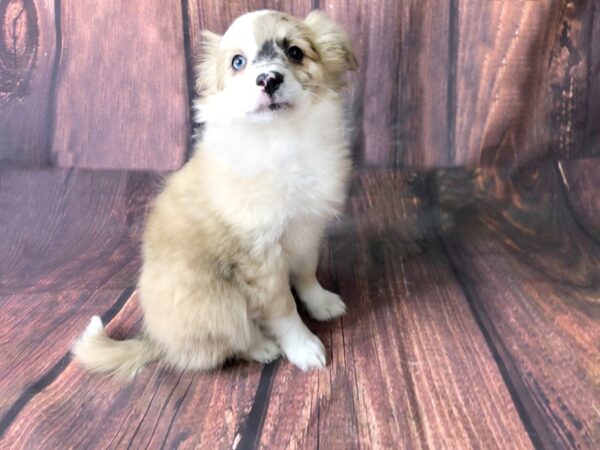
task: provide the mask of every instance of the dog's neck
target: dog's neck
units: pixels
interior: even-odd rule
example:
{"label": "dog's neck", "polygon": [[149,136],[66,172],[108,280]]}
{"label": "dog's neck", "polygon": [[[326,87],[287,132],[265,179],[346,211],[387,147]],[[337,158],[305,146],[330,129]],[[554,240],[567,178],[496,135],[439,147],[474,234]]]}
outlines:
{"label": "dog's neck", "polygon": [[267,122],[254,121],[206,122],[201,146],[202,151],[206,151],[216,156],[241,175],[252,176],[264,171],[276,171],[304,159],[303,155],[327,147],[328,143],[343,140],[345,127],[343,125],[342,112],[338,101],[326,101],[312,106],[301,115],[291,115],[287,117],[277,118]]}

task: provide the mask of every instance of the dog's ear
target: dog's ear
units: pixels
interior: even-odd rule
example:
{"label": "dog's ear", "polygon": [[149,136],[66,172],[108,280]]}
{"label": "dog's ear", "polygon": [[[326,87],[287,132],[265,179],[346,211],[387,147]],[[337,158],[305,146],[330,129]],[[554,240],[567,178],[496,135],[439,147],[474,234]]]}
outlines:
{"label": "dog's ear", "polygon": [[341,83],[341,78],[346,71],[357,69],[357,63],[349,37],[342,27],[331,20],[323,13],[317,10],[311,12],[306,18],[304,22],[311,30],[314,36],[314,42],[325,69],[332,78]]}
{"label": "dog's ear", "polygon": [[223,79],[219,62],[219,47],[221,39],[220,35],[204,30],[201,34],[201,52],[198,56],[198,63],[196,67],[197,76],[195,86],[197,93],[204,95],[209,95],[214,93],[222,88]]}

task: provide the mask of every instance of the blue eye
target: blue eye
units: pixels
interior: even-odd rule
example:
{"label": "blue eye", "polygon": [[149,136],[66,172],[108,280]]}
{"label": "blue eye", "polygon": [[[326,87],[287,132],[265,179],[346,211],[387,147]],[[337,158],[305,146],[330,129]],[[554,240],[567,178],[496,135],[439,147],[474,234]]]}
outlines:
{"label": "blue eye", "polygon": [[232,61],[232,66],[235,71],[242,69],[245,66],[246,62],[246,58],[241,55],[235,55]]}

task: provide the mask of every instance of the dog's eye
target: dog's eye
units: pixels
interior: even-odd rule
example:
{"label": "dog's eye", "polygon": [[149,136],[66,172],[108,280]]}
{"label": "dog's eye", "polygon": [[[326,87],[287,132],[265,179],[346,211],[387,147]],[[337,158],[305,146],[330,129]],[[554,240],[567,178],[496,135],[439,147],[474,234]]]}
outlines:
{"label": "dog's eye", "polygon": [[303,57],[304,56],[302,51],[299,47],[295,46],[291,46],[288,50],[287,53],[288,57],[293,61],[298,63],[302,61]]}
{"label": "dog's eye", "polygon": [[240,55],[236,55],[232,60],[232,66],[235,71],[242,69],[246,64],[246,60],[244,56]]}

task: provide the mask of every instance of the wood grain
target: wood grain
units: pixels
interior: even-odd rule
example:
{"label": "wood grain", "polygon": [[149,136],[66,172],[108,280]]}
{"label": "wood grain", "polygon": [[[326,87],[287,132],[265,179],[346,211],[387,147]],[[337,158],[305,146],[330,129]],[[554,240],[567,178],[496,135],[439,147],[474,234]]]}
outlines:
{"label": "wood grain", "polygon": [[[459,22],[460,26],[456,86],[455,158],[453,163],[460,165],[492,164],[496,163],[513,164],[538,156],[549,143],[547,112],[549,107],[547,65],[559,26],[563,8],[562,2],[543,1],[531,2],[492,2],[482,3],[474,1],[459,2]],[[545,133],[535,141],[535,131],[541,127]]]}
{"label": "wood grain", "polygon": [[47,162],[50,135],[49,128],[51,121],[50,109],[54,82],[53,75],[56,47],[60,41],[55,26],[55,2],[36,0],[0,0],[0,163],[34,164],[38,165]]}
{"label": "wood grain", "polygon": [[[66,352],[93,312],[109,317],[109,334],[121,339],[139,332],[141,318],[137,298],[115,287],[127,280],[113,271],[129,271],[110,251],[95,258],[102,284],[89,283],[72,271],[56,270],[56,280],[41,290],[8,283],[0,300],[0,337],[6,356],[0,365],[2,448],[108,447],[145,446],[232,448],[359,448],[470,447],[505,448],[508,437],[513,448],[597,447],[599,427],[594,399],[598,397],[597,370],[600,365],[600,314],[597,307],[600,250],[571,218],[559,170],[551,164],[519,171],[488,169],[459,174],[447,170],[430,186],[422,176],[386,171],[367,172],[355,177],[349,204],[352,214],[332,228],[319,275],[326,286],[343,294],[350,311],[339,321],[309,324],[328,348],[330,363],[325,371],[302,374],[284,361],[263,368],[257,364],[235,363],[212,373],[183,375],[151,365],[132,383],[119,383],[85,373],[69,361]],[[147,175],[137,174],[136,188],[123,189],[121,172],[57,171],[53,179],[63,190],[53,189],[51,180],[28,190],[26,180],[43,179],[44,170],[26,171],[13,169],[10,183],[3,177],[1,204],[9,199],[47,192],[49,206],[30,204],[41,212],[24,220],[23,235],[42,233],[34,221],[46,224],[60,223],[65,207],[73,204],[71,220],[85,223],[93,217],[74,201],[49,199],[73,196],[85,204],[104,204],[99,210],[112,217],[131,210],[127,224],[137,236],[135,217],[142,217],[150,190]],[[451,227],[434,227],[433,213],[439,221],[451,217]],[[12,257],[12,265],[31,256],[24,252]],[[579,184],[583,192],[594,186],[585,177]],[[107,201],[104,195],[128,199]],[[20,190],[7,190],[20,181]],[[76,241],[91,240],[81,234]],[[44,240],[57,238],[49,232]],[[459,182],[458,194],[451,190]]]}
{"label": "wood grain", "polygon": [[[129,447],[172,448],[231,448],[251,406],[261,369],[259,364],[245,364],[209,373],[179,373],[162,369],[155,364],[147,368],[131,382],[121,382],[92,375],[71,363],[64,370],[55,382],[28,403],[18,416],[4,437],[4,443],[9,449],[17,445],[22,448],[86,448],[90,447],[119,448]],[[141,315],[137,299],[134,295],[107,328],[109,334],[118,338],[129,337],[139,331]],[[57,427],[57,421],[70,424],[67,431]]]}
{"label": "wood grain", "polygon": [[558,170],[561,176],[562,183],[568,204],[572,209],[572,213],[575,219],[584,230],[588,234],[600,242],[600,178],[598,175],[600,172],[600,159],[582,159],[584,160],[561,161],[557,163]]}
{"label": "wood grain", "polygon": [[545,448],[597,448],[600,442],[600,418],[598,414],[600,351],[600,308],[597,300],[600,292],[600,247],[585,234],[574,220],[564,200],[559,171],[550,164],[534,166],[505,177],[498,176],[489,183],[480,183],[479,186],[491,186],[487,199],[479,192],[480,200],[467,209],[458,208],[454,211],[456,228],[443,231],[444,241],[451,261],[466,291],[469,301],[521,409],[525,422],[531,427],[534,445]]}
{"label": "wood grain", "polygon": [[187,148],[189,131],[188,98],[183,33],[182,14],[179,2],[172,2],[167,6],[159,0],[142,2],[61,0],[61,31],[63,36],[56,92],[55,126],[52,154],[57,165],[99,168],[148,169],[166,170],[178,168],[183,163]]}
{"label": "wood grain", "polygon": [[554,155],[566,159],[588,155],[591,149],[586,148],[586,134],[593,133],[593,128],[586,130],[589,119],[593,120],[600,106],[600,99],[596,96],[600,83],[600,78],[592,76],[592,66],[595,58],[593,44],[594,24],[597,1],[585,1],[583,2],[566,2],[561,20],[559,31],[556,35],[548,72],[552,103],[551,121],[550,125]]}
{"label": "wood grain", "polygon": [[313,3],[309,0],[304,0],[292,2],[288,2],[280,0],[234,0],[226,2],[220,2],[217,0],[187,0],[190,22],[189,30],[193,48],[195,53],[198,54],[200,50],[200,31],[205,29],[222,35],[236,18],[246,13],[259,10],[268,9],[276,10],[288,13],[298,17],[305,17],[313,8]]}
{"label": "wood grain", "polygon": [[588,95],[586,99],[587,105],[587,116],[585,121],[586,133],[586,139],[584,145],[584,149],[581,154],[600,156],[600,5],[596,2],[591,2],[591,10],[587,13],[593,16],[590,33],[589,54],[582,57],[588,59]]}
{"label": "wood grain", "polygon": [[1,169],[0,174],[0,216],[0,253],[4,256],[0,261],[0,342],[3,356],[0,360],[0,421],[4,420],[13,407],[42,379],[64,358],[74,338],[80,334],[92,314],[104,314],[114,306],[123,290],[134,284],[139,265],[139,239],[147,204],[157,188],[160,177],[148,173],[102,172],[56,169]]}
{"label": "wood grain", "polygon": [[435,1],[427,4],[415,1],[395,2],[386,1],[354,2],[343,0],[324,0],[318,3],[326,13],[344,26],[351,36],[359,64],[358,72],[350,77],[352,90],[349,95],[354,131],[352,141],[355,158],[359,164],[370,166],[427,166],[433,164],[448,164],[447,87],[449,64],[449,46],[450,7],[448,2]]}
{"label": "wood grain", "polygon": [[[104,286],[122,289],[129,286],[139,264],[139,238],[148,202],[159,188],[160,176],[145,173],[107,172],[55,169],[6,169],[0,171],[0,228],[2,232],[0,243],[0,294],[44,292],[86,288],[91,289]],[[111,260],[110,266],[104,263]]]}
{"label": "wood grain", "polygon": [[590,65],[594,57],[592,38],[595,16],[595,2],[556,2],[548,1],[526,2],[500,2],[484,3],[467,1],[459,3],[460,32],[457,68],[455,165],[498,164],[522,165],[549,154],[568,159],[586,153],[585,135],[595,133],[595,125],[590,128],[587,116],[597,114],[600,102],[590,94],[598,89],[599,82]]}
{"label": "wood grain", "polygon": [[[329,348],[331,361],[327,371],[315,372],[301,378],[287,365],[282,366],[275,379],[261,441],[261,448],[505,448],[507,436],[511,436],[511,448],[531,448],[531,444],[500,374],[469,308],[461,289],[436,241],[422,232],[428,228],[422,222],[423,200],[411,194],[406,177],[391,174],[362,177],[351,202],[352,215],[330,239],[330,249],[325,261],[328,286],[339,291],[349,306],[347,315],[331,324],[311,324]],[[424,184],[414,178],[410,184]]]}
{"label": "wood grain", "polygon": [[0,434],[4,431],[5,426],[19,410],[19,406],[38,391],[37,385],[60,361],[62,366],[55,370],[61,370],[72,343],[85,328],[91,316],[95,314],[101,315],[109,311],[118,299],[123,290],[106,289],[97,291],[87,290],[5,295],[0,295],[0,346],[2,350],[0,361]]}

